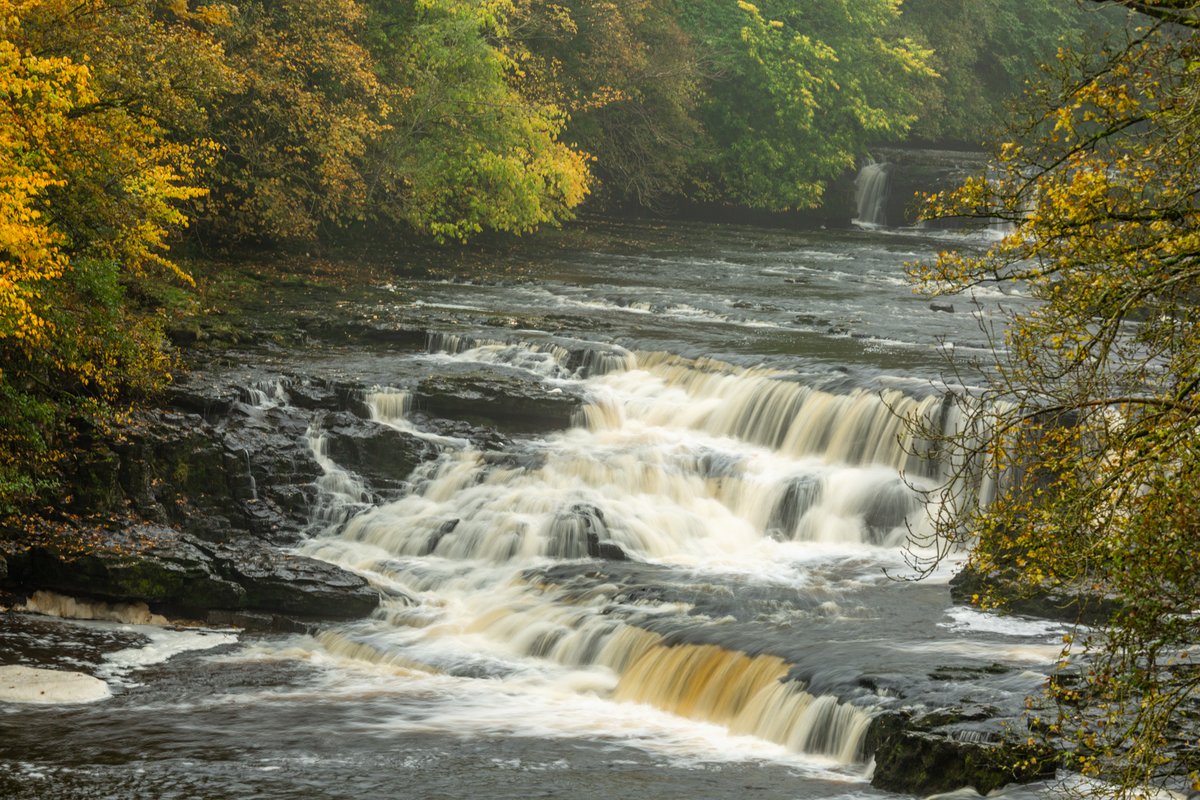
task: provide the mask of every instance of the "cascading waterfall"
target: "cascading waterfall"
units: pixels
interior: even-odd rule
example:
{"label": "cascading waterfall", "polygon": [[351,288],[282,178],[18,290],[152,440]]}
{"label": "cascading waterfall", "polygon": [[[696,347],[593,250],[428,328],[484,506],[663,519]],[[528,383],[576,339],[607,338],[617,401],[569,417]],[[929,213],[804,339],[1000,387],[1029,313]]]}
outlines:
{"label": "cascading waterfall", "polygon": [[468,356],[471,361],[517,366],[546,377],[570,377],[587,378],[632,368],[638,363],[635,354],[619,346],[588,343],[582,347],[575,341],[560,341],[547,337],[537,341],[517,340],[506,340],[449,333],[434,332],[429,334],[427,347],[432,352],[443,352],[458,356]]}
{"label": "cascading waterfall", "polygon": [[[643,626],[689,610],[669,603],[651,607],[622,605],[610,583],[574,594],[536,577],[549,564],[599,557],[700,569],[753,570],[808,542],[847,548],[895,547],[928,520],[914,482],[937,479],[909,429],[911,420],[957,424],[939,395],[915,397],[896,389],[836,394],[806,385],[789,373],[653,353],[630,354],[582,370],[578,354],[554,344],[480,340],[442,335],[430,347],[478,362],[520,366],[549,380],[582,379],[589,398],[579,426],[539,441],[523,442],[519,458],[493,457],[460,440],[443,440],[441,456],[406,476],[413,491],[393,502],[363,509],[364,489],[328,459],[318,430],[310,438],[325,472],[316,519],[337,536],[310,541],[305,551],[369,574],[387,597],[375,620],[321,634],[320,641],[329,653],[394,669],[505,676],[515,659],[567,669],[603,670],[610,677],[587,685],[619,702],[641,703],[846,764],[861,762],[871,709],[812,692],[788,676],[793,665],[775,654],[751,655],[711,643],[670,642]],[[413,397],[402,390],[379,390],[366,396],[373,420],[421,435],[409,420]],[[361,514],[334,513],[352,506]]]}
{"label": "cascading waterfall", "polygon": [[886,162],[869,161],[861,167],[855,181],[857,216],[854,222],[857,224],[878,227],[886,226],[888,222],[886,214],[890,173],[892,165]]}
{"label": "cascading waterfall", "polygon": [[371,499],[369,491],[359,479],[336,464],[328,454],[328,440],[319,427],[310,427],[306,435],[314,456],[323,473],[317,480],[317,501],[311,513],[312,523],[320,529],[330,529],[340,525],[357,513],[368,507]]}

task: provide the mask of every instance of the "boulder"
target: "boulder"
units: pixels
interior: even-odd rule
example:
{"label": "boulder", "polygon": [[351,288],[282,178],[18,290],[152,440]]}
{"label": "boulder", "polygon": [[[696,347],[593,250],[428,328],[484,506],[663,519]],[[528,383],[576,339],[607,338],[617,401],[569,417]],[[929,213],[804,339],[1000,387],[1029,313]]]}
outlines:
{"label": "boulder", "polygon": [[1032,587],[1002,570],[983,572],[968,564],[950,580],[951,597],[957,604],[970,605],[975,595],[992,597],[998,600],[1004,611],[1074,624],[1101,625],[1111,619],[1121,605],[1115,598],[1085,587],[1070,588],[1066,587]]}
{"label": "boulder", "polygon": [[535,374],[514,368],[468,363],[452,363],[439,366],[439,372],[420,381],[416,394],[417,408],[436,414],[449,416],[496,427],[509,432],[526,433],[541,433],[570,427],[582,401],[580,397],[563,388],[549,386]]}
{"label": "boulder", "polygon": [[325,562],[282,552],[270,546],[250,541],[214,544],[175,529],[153,525],[131,525],[122,529],[101,531],[102,541],[81,553],[45,545],[9,554],[8,584],[28,589],[47,589],[74,596],[85,596],[112,602],[144,602],[157,610],[175,611],[203,618],[209,611],[252,611],[317,618],[350,618],[368,614],[378,606],[378,593],[361,577]]}
{"label": "boulder", "polygon": [[397,490],[405,484],[405,480],[419,464],[437,456],[437,450],[426,441],[410,433],[406,433],[384,424],[362,419],[345,411],[325,416],[322,424],[325,441],[325,452],[335,463],[367,479],[374,490]]}
{"label": "boulder", "polygon": [[1053,776],[1057,765],[1053,753],[1007,741],[993,741],[990,737],[956,735],[951,731],[923,730],[919,721],[896,725],[895,719],[878,723],[891,729],[875,737],[875,767],[871,782],[876,788],[907,794],[928,795],[969,787],[984,795],[1008,783],[1027,783]]}

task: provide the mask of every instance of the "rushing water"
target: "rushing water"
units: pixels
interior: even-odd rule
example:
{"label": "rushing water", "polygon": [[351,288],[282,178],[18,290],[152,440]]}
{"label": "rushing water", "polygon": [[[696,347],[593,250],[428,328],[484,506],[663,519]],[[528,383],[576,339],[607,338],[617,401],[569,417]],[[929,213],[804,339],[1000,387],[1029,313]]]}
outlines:
{"label": "rushing water", "polygon": [[[374,420],[428,440],[441,454],[407,477],[410,490],[392,502],[373,504],[369,488],[327,456],[319,428],[308,434],[323,469],[312,537],[300,550],[368,575],[386,599],[377,615],[303,636],[255,636],[97,622],[75,624],[74,660],[111,681],[115,696],[101,705],[34,710],[0,709],[0,795],[16,797],[469,797],[870,797],[864,737],[872,716],[889,709],[971,702],[1010,709],[1039,685],[1062,631],[1040,622],[1002,619],[949,604],[945,570],[924,583],[903,582],[905,536],[928,523],[916,490],[940,477],[900,420],[907,416],[955,425],[938,383],[948,355],[983,355],[1000,304],[1026,301],[988,290],[931,304],[910,292],[901,265],[949,245],[978,245],[917,232],[783,232],[731,227],[628,225],[604,226],[603,246],[542,251],[522,257],[517,281],[399,280],[384,287],[375,315],[429,328],[426,352],[344,351],[292,355],[301,368],[378,385],[363,398]],[[413,397],[418,381],[453,364],[515,369],[549,389],[585,398],[571,428],[544,435],[517,435],[499,452],[433,430]],[[69,634],[29,617],[9,652],[64,652],[46,641]],[[284,381],[253,396],[263,406],[290,402]]]}

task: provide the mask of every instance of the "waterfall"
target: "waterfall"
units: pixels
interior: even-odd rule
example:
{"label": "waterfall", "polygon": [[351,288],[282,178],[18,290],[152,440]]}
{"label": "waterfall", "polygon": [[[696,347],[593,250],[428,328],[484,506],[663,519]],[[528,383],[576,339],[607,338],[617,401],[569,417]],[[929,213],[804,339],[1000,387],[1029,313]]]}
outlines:
{"label": "waterfall", "polygon": [[[555,675],[567,670],[571,681],[617,703],[643,705],[848,765],[862,765],[871,698],[814,693],[791,676],[795,663],[715,631],[694,643],[671,633],[697,624],[686,603],[664,600],[648,604],[624,602],[618,585],[599,578],[557,582],[548,569],[606,558],[669,569],[759,571],[810,544],[859,552],[898,546],[928,522],[924,499],[913,484],[936,483],[940,466],[924,461],[909,424],[963,426],[939,393],[917,396],[897,389],[830,391],[785,370],[737,367],[720,361],[595,347],[583,351],[541,339],[530,342],[437,335],[429,347],[480,363],[518,366],[551,382],[578,381],[589,400],[576,426],[543,439],[517,442],[509,453],[484,452],[461,439],[403,478],[413,489],[392,502],[371,507],[366,488],[328,459],[319,429],[309,433],[322,468],[320,520],[335,536],[314,540],[302,550],[365,573],[387,598],[374,619],[320,633],[319,644],[332,656],[405,673],[420,671],[461,678]],[[410,416],[411,394],[382,388],[364,396],[373,420],[427,438]],[[587,361],[582,352],[602,353],[612,360]]]}
{"label": "waterfall", "polygon": [[306,438],[314,456],[323,473],[316,481],[317,495],[316,503],[309,516],[315,528],[325,530],[339,526],[354,515],[367,508],[371,499],[370,493],[359,479],[336,464],[328,454],[328,440],[319,427],[311,426],[306,433]]}
{"label": "waterfall", "polygon": [[434,332],[429,334],[427,345],[430,352],[444,352],[468,361],[512,365],[548,377],[567,377],[586,378],[631,368],[637,360],[630,351],[618,346],[545,336],[532,341],[527,338],[501,339]]}
{"label": "waterfall", "polygon": [[[797,752],[828,757],[847,765],[864,761],[864,741],[871,717],[870,710],[841,702],[832,695],[812,695],[801,682],[786,679],[791,665],[778,656],[748,654],[710,644],[666,644],[660,636],[584,609],[537,603],[526,593],[512,605],[493,605],[465,627],[468,634],[503,643],[514,653],[548,659],[572,667],[604,667],[617,675],[610,694],[615,701],[651,706],[683,717],[726,727],[732,733],[765,739]],[[327,629],[317,636],[327,651],[340,657],[405,672],[422,669],[422,664],[394,650],[389,637]],[[447,658],[439,667],[446,672],[469,672],[479,667]]]}
{"label": "waterfall", "polygon": [[870,161],[861,167],[855,181],[857,216],[853,221],[857,224],[867,226],[882,227],[887,225],[887,205],[890,173],[894,166],[889,163]]}

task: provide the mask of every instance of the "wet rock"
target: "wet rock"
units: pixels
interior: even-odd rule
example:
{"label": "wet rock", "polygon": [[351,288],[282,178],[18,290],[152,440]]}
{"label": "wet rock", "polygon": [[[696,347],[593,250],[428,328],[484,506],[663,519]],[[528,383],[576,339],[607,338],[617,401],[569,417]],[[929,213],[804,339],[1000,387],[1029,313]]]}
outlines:
{"label": "wet rock", "polygon": [[766,528],[776,538],[786,540],[791,538],[800,520],[809,509],[819,501],[824,489],[823,482],[819,476],[805,475],[791,481],[783,495],[773,509]]}
{"label": "wet rock", "polygon": [[289,402],[297,407],[311,411],[350,411],[360,417],[370,417],[369,410],[364,400],[365,390],[361,385],[346,382],[330,381],[314,378],[304,378],[288,382],[284,387]]}
{"label": "wet rock", "polygon": [[600,508],[590,504],[576,504],[560,512],[551,524],[546,551],[547,556],[570,559],[587,557],[613,561],[628,561],[629,557],[618,544],[608,541],[608,531],[603,512]]}
{"label": "wet rock", "polygon": [[1026,783],[1053,776],[1057,765],[1053,753],[1006,741],[994,741],[988,736],[973,736],[946,731],[924,730],[920,721],[897,722],[895,718],[885,718],[878,725],[885,729],[868,737],[874,746],[875,769],[871,781],[876,788],[908,794],[926,795],[970,787],[983,795],[1009,783]]}
{"label": "wet rock", "polygon": [[8,556],[12,566],[6,583],[25,589],[47,589],[73,596],[84,596],[112,602],[145,602],[156,610],[175,611],[202,618],[210,611],[251,611],[316,618],[349,618],[369,614],[378,604],[378,595],[361,577],[325,562],[282,552],[264,544],[246,541],[216,545],[172,528],[150,525],[134,525],[104,532],[101,544],[84,553],[67,552],[48,546],[39,546]]}
{"label": "wet rock", "polygon": [[315,490],[313,484],[322,472],[312,453],[306,437],[308,421],[291,410],[254,408],[236,402],[226,417],[216,425],[193,413],[151,412],[143,415],[110,446],[91,447],[88,458],[80,460],[76,476],[74,509],[82,513],[131,513],[159,524],[175,526],[206,540],[219,541],[247,533],[277,542],[294,541],[304,529]]}
{"label": "wet rock", "polygon": [[954,313],[955,310],[953,304],[939,303],[934,302],[929,304],[930,309],[936,312],[949,313]]}
{"label": "wet rock", "polygon": [[974,596],[990,596],[998,599],[1005,611],[1070,623],[1093,625],[1105,624],[1119,609],[1119,603],[1115,598],[1082,587],[1072,590],[1062,587],[1051,589],[1032,587],[1016,579],[1015,575],[999,570],[982,572],[968,564],[950,580],[951,597],[956,603],[970,605]]}
{"label": "wet rock", "polygon": [[167,401],[171,407],[180,411],[196,414],[210,420],[226,415],[241,398],[236,387],[211,383],[198,379],[190,379],[172,385],[167,392]]}
{"label": "wet rock", "polygon": [[366,478],[375,490],[396,490],[405,486],[405,480],[419,464],[437,456],[437,450],[425,440],[380,423],[361,419],[345,412],[324,417],[323,426],[326,454],[338,465]]}
{"label": "wet rock", "polygon": [[311,314],[305,318],[297,318],[297,323],[304,329],[306,334],[328,342],[345,343],[357,343],[366,342],[404,350],[422,350],[428,336],[425,329],[400,323],[384,322],[368,318],[356,319],[337,318],[315,314]]}
{"label": "wet rock", "polygon": [[508,432],[540,433],[569,427],[582,402],[579,396],[558,387],[551,387],[532,373],[506,367],[464,363],[441,365],[439,373],[421,380],[416,392],[418,407],[422,410],[497,427]]}
{"label": "wet rock", "polygon": [[613,542],[594,540],[589,536],[589,555],[595,558],[612,561],[626,561],[630,560],[628,554],[618,545]]}
{"label": "wet rock", "polygon": [[195,538],[169,528],[156,526],[138,526],[123,530],[106,532],[104,544],[92,551],[77,554],[50,547],[36,547],[9,557],[14,564],[8,579],[21,587],[52,590],[66,595],[91,597],[110,601],[142,601],[154,606],[170,606],[185,609],[240,608],[245,605],[246,589],[221,575],[212,557]]}
{"label": "wet rock", "polygon": [[242,608],[312,617],[331,617],[344,618],[365,616],[378,606],[378,593],[369,587],[364,579],[332,564],[250,543],[223,544],[214,550],[213,557],[219,571],[244,589],[245,596]]}

